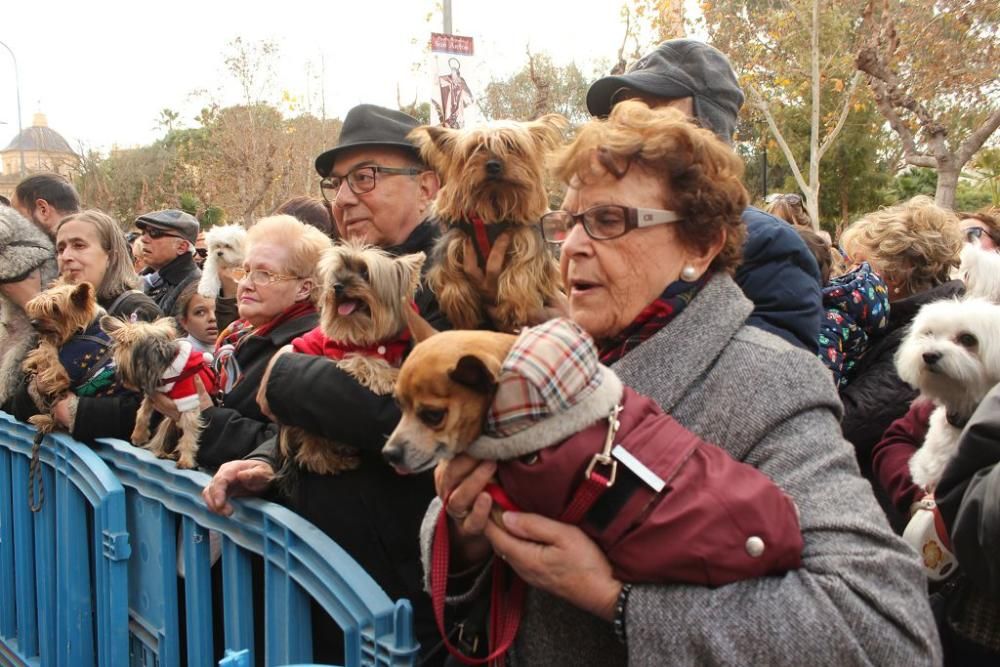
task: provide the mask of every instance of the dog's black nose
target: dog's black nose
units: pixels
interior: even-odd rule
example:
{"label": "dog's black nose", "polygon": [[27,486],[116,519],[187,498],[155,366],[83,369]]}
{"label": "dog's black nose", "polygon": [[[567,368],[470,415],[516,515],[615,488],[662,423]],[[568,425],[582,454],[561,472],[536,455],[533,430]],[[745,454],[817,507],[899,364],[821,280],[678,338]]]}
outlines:
{"label": "dog's black nose", "polygon": [[942,358],[942,354],[937,352],[925,352],[922,356],[924,362],[928,365],[934,365]]}
{"label": "dog's black nose", "polygon": [[383,448],[382,453],[383,457],[389,464],[394,465],[400,464],[403,459],[403,451],[401,447],[388,445]]}
{"label": "dog's black nose", "polygon": [[487,176],[491,178],[496,178],[501,174],[503,166],[501,161],[495,159],[491,159],[486,162],[485,167]]}
{"label": "dog's black nose", "polygon": [[224,257],[224,252],[220,251],[218,251],[217,250],[216,255],[221,258]]}
{"label": "dog's black nose", "polygon": [[341,296],[345,290],[345,286],[341,283],[335,283],[333,287],[334,292],[337,296]]}

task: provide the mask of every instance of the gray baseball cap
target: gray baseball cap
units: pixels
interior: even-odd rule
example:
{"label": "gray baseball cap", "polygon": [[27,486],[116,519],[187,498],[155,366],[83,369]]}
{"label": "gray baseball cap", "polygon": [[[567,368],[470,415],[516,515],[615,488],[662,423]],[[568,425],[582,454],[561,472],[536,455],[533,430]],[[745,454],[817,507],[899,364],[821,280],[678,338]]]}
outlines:
{"label": "gray baseball cap", "polygon": [[197,242],[197,238],[200,230],[200,225],[197,219],[188,213],[174,209],[168,209],[144,214],[136,219],[135,224],[138,228],[152,227],[171,232],[193,244]]}
{"label": "gray baseball cap", "polygon": [[727,143],[731,143],[737,122],[737,116],[745,98],[731,65],[724,54],[705,43],[688,39],[677,39],[664,42],[634,64],[622,75],[605,77],[592,84],[587,95],[587,107],[594,116],[608,116],[619,91],[626,89],[665,99],[693,98],[695,116]]}

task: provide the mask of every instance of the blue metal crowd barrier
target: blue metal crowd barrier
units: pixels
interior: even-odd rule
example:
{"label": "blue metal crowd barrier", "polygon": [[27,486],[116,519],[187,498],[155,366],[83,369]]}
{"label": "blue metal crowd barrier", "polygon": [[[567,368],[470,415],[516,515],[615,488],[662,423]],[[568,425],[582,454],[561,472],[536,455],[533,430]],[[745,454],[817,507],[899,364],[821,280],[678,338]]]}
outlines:
{"label": "blue metal crowd barrier", "polygon": [[[37,514],[28,507],[29,465],[34,430],[0,411],[0,664],[39,666],[163,667],[212,665],[218,651],[212,618],[220,613],[226,657],[221,664],[254,665],[254,602],[264,618],[263,661],[268,665],[312,662],[311,599],[344,630],[344,664],[389,667],[414,665],[418,648],[412,630],[412,607],[406,599],[394,603],[347,553],[310,523],[284,507],[258,499],[237,499],[231,518],[209,513],[199,494],[210,477],[197,471],[184,471],[122,441],[104,440],[90,448],[62,434],[49,435],[41,448],[40,473],[45,495]],[[219,547],[222,606],[212,604],[213,543]],[[263,558],[263,588],[255,597],[251,565],[252,553]]]}

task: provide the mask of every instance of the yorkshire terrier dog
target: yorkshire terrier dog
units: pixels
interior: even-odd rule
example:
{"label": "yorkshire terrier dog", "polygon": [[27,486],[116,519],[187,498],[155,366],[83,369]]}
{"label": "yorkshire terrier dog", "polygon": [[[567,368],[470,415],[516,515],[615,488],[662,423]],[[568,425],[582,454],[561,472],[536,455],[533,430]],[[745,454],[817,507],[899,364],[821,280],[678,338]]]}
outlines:
{"label": "yorkshire terrier dog", "polygon": [[556,261],[549,252],[538,228],[540,218],[550,208],[543,178],[545,154],[557,146],[568,123],[561,115],[548,114],[535,121],[523,123],[503,122],[472,129],[456,130],[435,126],[420,126],[408,136],[418,147],[425,162],[437,171],[443,183],[436,202],[436,213],[449,227],[435,248],[435,263],[428,273],[429,283],[447,317],[459,329],[477,329],[484,321],[484,297],[462,269],[467,239],[471,240],[480,266],[484,266],[493,243],[506,230],[512,235],[510,248],[500,276],[493,320],[501,330],[514,331],[529,323],[530,317],[559,294],[560,278]]}
{"label": "yorkshire terrier dog", "polygon": [[[177,339],[177,330],[172,318],[161,318],[151,323],[139,321],[129,322],[105,315],[101,320],[101,326],[113,341],[113,359],[121,380],[126,387],[143,393],[144,397],[136,416],[136,425],[131,436],[132,443],[138,446],[145,446],[159,458],[177,458],[177,468],[195,469],[199,435],[204,426],[200,414],[200,404],[195,378],[200,377],[206,390],[211,394],[215,391],[216,380],[203,353],[193,349],[191,342]],[[174,401],[181,418],[175,425],[172,419],[164,417],[151,440],[150,422],[154,409],[151,398],[157,392],[166,394]],[[180,436],[171,452],[171,443],[174,429],[179,428]]]}
{"label": "yorkshire terrier dog", "polygon": [[[379,249],[354,242],[338,243],[325,253],[319,267],[322,294],[320,303],[321,317],[319,327],[292,342],[294,352],[325,356],[362,385],[379,396],[392,393],[399,368],[411,344],[405,311],[413,306],[411,300],[418,286],[425,257],[423,253],[394,257]],[[293,459],[304,468],[317,474],[336,474],[360,466],[358,452],[353,448],[310,433],[298,427],[282,426],[278,447],[285,462],[280,473],[282,477],[291,472],[290,464]]]}
{"label": "yorkshire terrier dog", "polygon": [[100,334],[95,325],[101,310],[97,302],[95,290],[90,283],[84,282],[76,285],[59,283],[26,302],[25,311],[38,335],[38,344],[25,358],[22,368],[34,380],[29,385],[29,391],[41,414],[30,417],[29,421],[43,433],[53,432],[57,425],[49,412],[53,405],[86,382],[94,380],[101,371],[110,366],[110,357],[104,353],[108,345],[87,330],[94,329],[93,333]]}
{"label": "yorkshire terrier dog", "polygon": [[221,277],[220,272],[241,266],[244,258],[246,230],[241,224],[212,227],[205,235],[205,239],[207,254],[198,288],[198,293],[206,297],[217,297],[221,287]]}

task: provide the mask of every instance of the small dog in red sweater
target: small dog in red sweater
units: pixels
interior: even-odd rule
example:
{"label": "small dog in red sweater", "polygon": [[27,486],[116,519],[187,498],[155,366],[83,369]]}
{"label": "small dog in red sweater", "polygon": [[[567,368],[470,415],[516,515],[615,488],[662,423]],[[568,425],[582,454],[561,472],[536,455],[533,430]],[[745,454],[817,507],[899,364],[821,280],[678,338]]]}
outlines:
{"label": "small dog in red sweater", "polygon": [[[322,296],[320,301],[321,317],[320,326],[292,342],[294,352],[325,356],[365,387],[379,395],[391,394],[400,366],[410,347],[410,337],[405,313],[418,286],[425,257],[423,253],[394,257],[375,247],[350,242],[338,244],[326,252],[320,266]],[[279,440],[279,450],[284,460],[279,476],[288,475],[292,459],[308,470],[320,474],[334,474],[358,468],[360,460],[355,449],[295,427],[283,426]]]}

